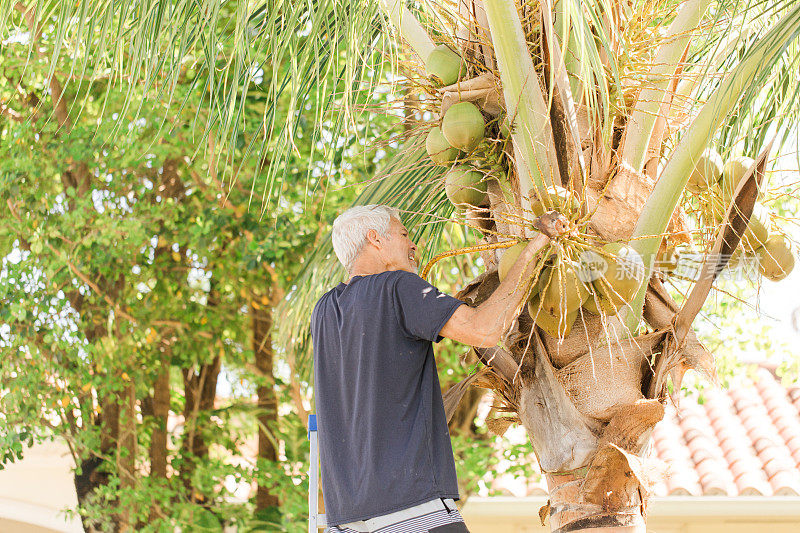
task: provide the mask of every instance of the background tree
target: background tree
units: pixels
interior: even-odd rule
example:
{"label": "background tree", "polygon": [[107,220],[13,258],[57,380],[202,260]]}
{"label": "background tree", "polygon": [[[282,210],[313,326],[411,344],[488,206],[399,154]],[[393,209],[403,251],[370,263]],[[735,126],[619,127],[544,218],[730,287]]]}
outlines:
{"label": "background tree", "polygon": [[[81,517],[87,530],[161,530],[180,525],[217,531],[222,523],[278,528],[298,523],[299,509],[285,501],[304,489],[293,469],[303,458],[305,411],[301,388],[290,360],[278,359],[289,371],[275,372],[276,356],[271,337],[274,306],[287,291],[303,260],[303,252],[323,237],[318,221],[353,200],[347,188],[326,202],[310,202],[307,194],[366,178],[375,170],[375,149],[361,150],[362,161],[343,169],[339,160],[317,160],[313,172],[305,155],[313,152],[319,136],[303,116],[294,127],[294,147],[300,154],[286,157],[282,186],[263,193],[270,204],[266,211],[251,205],[251,191],[245,179],[223,184],[234,173],[244,173],[260,188],[271,178],[268,160],[247,154],[266,108],[272,105],[276,121],[288,121],[285,104],[268,100],[268,86],[292,67],[278,62],[254,72],[247,87],[247,107],[239,115],[237,144],[224,143],[224,128],[208,122],[215,104],[202,88],[234,81],[215,70],[230,43],[221,37],[220,58],[182,56],[172,77],[165,71],[140,85],[119,85],[112,75],[76,71],[74,43],[49,25],[58,22],[58,12],[37,12],[17,3],[3,31],[3,76],[0,82],[0,193],[4,207],[0,232],[1,278],[0,439],[3,462],[16,460],[35,439],[64,437],[76,462],[75,482]],[[251,502],[236,502],[235,489],[254,482],[258,485]],[[228,6],[216,15],[222,28],[234,22],[237,11]],[[257,440],[256,464],[245,462],[248,441]],[[365,136],[388,127],[385,119],[376,115]],[[339,151],[352,148],[355,139],[336,139]],[[302,105],[317,106],[316,94],[302,95]],[[112,20],[124,25],[124,12]]]}

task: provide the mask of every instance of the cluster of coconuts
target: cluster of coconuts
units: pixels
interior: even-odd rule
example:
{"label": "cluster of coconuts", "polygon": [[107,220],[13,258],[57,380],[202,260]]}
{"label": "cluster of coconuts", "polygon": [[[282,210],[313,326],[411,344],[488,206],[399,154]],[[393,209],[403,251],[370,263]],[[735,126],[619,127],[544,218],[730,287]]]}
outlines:
{"label": "cluster of coconuts", "polygon": [[[705,219],[717,223],[721,222],[737,186],[754,162],[751,158],[742,156],[733,158],[723,164],[722,158],[714,149],[707,149],[700,157],[687,183],[687,188],[694,193],[711,193],[703,207],[702,212]],[[762,204],[756,201],[752,214],[735,255],[744,254],[752,256],[757,260],[759,272],[765,277],[773,281],[781,281],[794,269],[795,261],[792,243],[784,234],[773,231],[771,212]]]}
{"label": "cluster of coconuts", "polygon": [[[557,254],[545,262],[533,284],[527,304],[527,310],[536,325],[552,337],[563,337],[569,334],[582,308],[591,314],[613,316],[632,301],[644,277],[644,264],[637,252],[624,243],[607,243],[598,252],[588,248],[577,254]],[[507,249],[503,254],[498,265],[498,274],[503,281],[526,246],[527,242],[520,242]]]}
{"label": "cluster of coconuts", "polygon": [[[463,154],[474,151],[485,137],[486,124],[481,110],[471,102],[460,102],[450,106],[445,113],[440,126],[432,127],[426,139],[426,150],[434,164],[451,166],[445,177],[445,192],[451,203],[457,207],[482,206],[487,202],[487,183],[482,172],[467,164],[457,162]],[[445,45],[438,45],[430,54],[425,65],[428,76],[435,85],[451,85],[466,73],[466,65],[461,57]]]}

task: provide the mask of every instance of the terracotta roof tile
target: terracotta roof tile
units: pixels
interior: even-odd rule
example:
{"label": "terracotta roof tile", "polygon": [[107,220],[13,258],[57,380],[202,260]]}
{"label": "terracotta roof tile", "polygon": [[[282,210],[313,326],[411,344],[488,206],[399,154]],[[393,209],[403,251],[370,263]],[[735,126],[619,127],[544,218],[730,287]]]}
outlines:
{"label": "terracotta roof tile", "polygon": [[[800,496],[800,386],[784,387],[769,370],[760,367],[753,378],[745,377],[734,379],[727,390],[705,390],[702,403],[692,396],[681,398],[679,409],[671,404],[666,406],[664,419],[655,427],[649,456],[666,465],[667,478],[656,483],[653,492],[655,496],[681,495],[686,496]],[[547,494],[544,478],[525,482],[515,480],[515,495],[525,491],[529,495]]]}

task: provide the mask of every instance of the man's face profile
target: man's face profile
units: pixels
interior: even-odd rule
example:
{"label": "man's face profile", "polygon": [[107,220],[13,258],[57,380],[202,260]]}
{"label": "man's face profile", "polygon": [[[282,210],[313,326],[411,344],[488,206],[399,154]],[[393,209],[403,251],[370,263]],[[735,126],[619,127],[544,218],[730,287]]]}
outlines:
{"label": "man's face profile", "polygon": [[402,270],[417,274],[418,266],[415,256],[417,248],[415,244],[410,239],[408,230],[405,227],[398,219],[392,217],[390,223],[388,239],[385,241],[384,258],[387,264],[387,270]]}

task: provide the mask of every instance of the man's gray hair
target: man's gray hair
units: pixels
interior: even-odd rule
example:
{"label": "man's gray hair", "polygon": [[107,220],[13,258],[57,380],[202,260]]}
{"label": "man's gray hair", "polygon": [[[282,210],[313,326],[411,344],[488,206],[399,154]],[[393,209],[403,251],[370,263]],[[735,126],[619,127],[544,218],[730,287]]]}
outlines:
{"label": "man's gray hair", "polygon": [[379,236],[386,236],[389,231],[391,218],[400,219],[398,210],[389,206],[372,204],[352,207],[339,215],[333,223],[332,237],[333,247],[338,259],[349,274],[355,260],[365,244],[368,230],[375,230]]}

